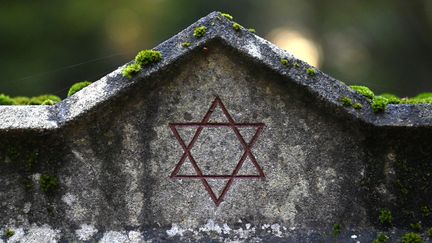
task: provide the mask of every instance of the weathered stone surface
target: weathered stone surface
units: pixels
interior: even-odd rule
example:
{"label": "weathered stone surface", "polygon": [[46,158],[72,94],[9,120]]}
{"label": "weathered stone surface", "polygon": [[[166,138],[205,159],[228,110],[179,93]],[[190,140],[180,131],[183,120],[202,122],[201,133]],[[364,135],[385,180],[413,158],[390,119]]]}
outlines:
{"label": "weathered stone surface", "polygon": [[[382,114],[372,113],[367,100],[340,82],[318,71],[315,77],[306,73],[307,65],[259,37],[244,30],[237,32],[232,29],[232,23],[217,13],[212,13],[157,47],[164,57],[160,63],[145,68],[131,81],[121,76],[122,67],[53,107],[0,107],[0,216],[0,230],[15,229],[15,234],[9,241],[38,242],[59,241],[141,242],[145,240],[164,241],[286,241],[290,242],[331,241],[371,241],[382,228],[378,220],[379,210],[387,208],[393,212],[395,228],[389,234],[396,240],[410,223],[421,220],[426,227],[432,220],[422,213],[422,207],[431,207],[432,111],[430,106],[392,105]],[[201,180],[196,178],[170,178],[185,151],[169,124],[194,123],[188,128],[178,128],[179,135],[187,146],[198,129],[203,129],[189,151],[204,176],[232,174],[246,150],[241,138],[248,145],[258,128],[250,125],[264,123],[263,127],[237,175],[261,175],[251,156],[253,156],[266,177],[235,178],[218,206]],[[205,178],[217,198],[222,193],[227,181],[215,177]],[[188,155],[176,175],[198,175]],[[364,106],[360,111],[342,106],[340,100],[345,95]],[[202,38],[193,38],[194,27],[207,25],[207,34]],[[232,118],[231,122],[219,104],[208,111],[211,105],[218,97]],[[300,64],[299,68],[280,65],[281,57]],[[342,224],[342,235],[332,236],[333,224]],[[189,49],[181,46],[185,40],[193,43]],[[225,127],[210,125],[215,123],[226,123]],[[231,124],[247,124],[242,129]],[[48,185],[45,178],[51,178],[54,182]]]}

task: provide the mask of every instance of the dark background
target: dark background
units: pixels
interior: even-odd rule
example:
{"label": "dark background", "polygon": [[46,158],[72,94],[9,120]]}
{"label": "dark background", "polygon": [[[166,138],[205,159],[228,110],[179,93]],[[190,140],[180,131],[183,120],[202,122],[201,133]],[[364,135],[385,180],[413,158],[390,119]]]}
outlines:
{"label": "dark background", "polygon": [[256,29],[258,35],[268,39],[321,69],[332,76],[348,84],[360,84],[369,86],[378,94],[385,91],[402,96],[412,96],[420,92],[431,91],[432,41],[432,0],[382,0],[378,1],[316,0],[233,0],[215,1],[191,0],[143,0],[97,1],[68,0],[56,1],[0,1],[0,92],[13,96],[22,95],[30,96],[52,92],[64,98],[70,85],[78,81],[95,81],[124,63],[132,59],[140,49],[150,49],[212,11],[219,10],[232,14],[237,22],[247,27]]}

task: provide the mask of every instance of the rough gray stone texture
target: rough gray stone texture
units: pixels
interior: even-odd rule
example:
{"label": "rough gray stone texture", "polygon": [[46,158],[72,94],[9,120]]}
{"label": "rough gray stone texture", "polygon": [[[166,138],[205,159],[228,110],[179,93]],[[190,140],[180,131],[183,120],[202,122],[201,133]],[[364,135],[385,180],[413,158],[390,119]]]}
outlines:
{"label": "rough gray stone texture", "polygon": [[[320,72],[313,76],[307,74],[308,65],[263,39],[244,30],[234,31],[230,21],[214,12],[155,48],[164,54],[161,62],[144,68],[140,74],[129,80],[121,76],[122,67],[53,107],[0,107],[0,238],[7,228],[16,232],[9,242],[99,241],[104,242],[181,241],[316,242],[369,242],[381,231],[386,231],[395,241],[408,230],[409,223],[421,221],[426,228],[432,221],[423,208],[431,208],[432,151],[431,106],[390,105],[384,114],[373,113],[367,100],[340,82]],[[172,123],[200,122],[216,97],[220,98],[235,121],[239,123],[265,123],[265,128],[251,150],[265,173],[266,179],[236,179],[221,204],[217,207],[200,181],[196,179],[173,180],[169,178],[184,151],[168,126]],[[191,152],[204,174],[229,174],[235,167],[244,150],[232,129],[204,127]],[[393,223],[386,228],[378,220],[379,211],[385,208],[393,212]],[[362,110],[344,107],[340,101],[345,95],[364,105]],[[207,34],[201,38],[194,38],[193,29],[201,25],[208,26]],[[181,171],[182,175],[196,175],[188,159]],[[224,122],[225,116],[216,108],[210,122]],[[243,174],[257,173],[250,160],[245,161]],[[218,195],[226,181],[208,181]],[[190,140],[195,130],[178,131],[185,141]],[[338,237],[332,234],[333,224],[341,224],[342,232]],[[290,59],[290,67],[281,65],[280,58]],[[254,132],[241,130],[248,141]],[[51,185],[43,182],[47,175],[55,181]],[[181,47],[182,42],[193,42],[190,48]]]}

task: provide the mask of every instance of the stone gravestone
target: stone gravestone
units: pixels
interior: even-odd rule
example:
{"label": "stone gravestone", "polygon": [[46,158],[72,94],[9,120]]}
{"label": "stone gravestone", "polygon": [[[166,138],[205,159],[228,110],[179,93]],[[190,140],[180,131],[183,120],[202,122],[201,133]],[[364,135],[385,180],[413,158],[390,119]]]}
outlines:
{"label": "stone gravestone", "polygon": [[[55,106],[0,106],[0,241],[23,242],[87,241],[91,242],[198,241],[351,242],[369,242],[377,237],[377,232],[385,232],[395,241],[409,229],[409,225],[421,222],[423,229],[430,225],[432,154],[432,108],[427,105],[389,105],[383,113],[374,113],[367,99],[347,86],[292,56],[233,22],[215,11],[153,49],[161,54],[161,61],[140,66],[124,66]],[[341,102],[345,97],[362,106],[357,110]]]}

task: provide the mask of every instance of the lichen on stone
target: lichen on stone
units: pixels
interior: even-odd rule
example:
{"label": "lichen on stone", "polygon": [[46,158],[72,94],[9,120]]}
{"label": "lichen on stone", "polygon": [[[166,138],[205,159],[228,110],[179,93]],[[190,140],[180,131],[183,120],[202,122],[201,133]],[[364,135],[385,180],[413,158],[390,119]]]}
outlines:
{"label": "lichen on stone", "polygon": [[73,95],[81,90],[91,84],[91,82],[87,81],[82,81],[84,82],[79,82],[72,85],[69,90],[67,96],[68,97],[72,96]]}
{"label": "lichen on stone", "polygon": [[205,26],[201,26],[196,28],[195,27],[194,33],[193,35],[198,38],[199,38],[203,37],[206,33],[207,32],[207,28]]}

